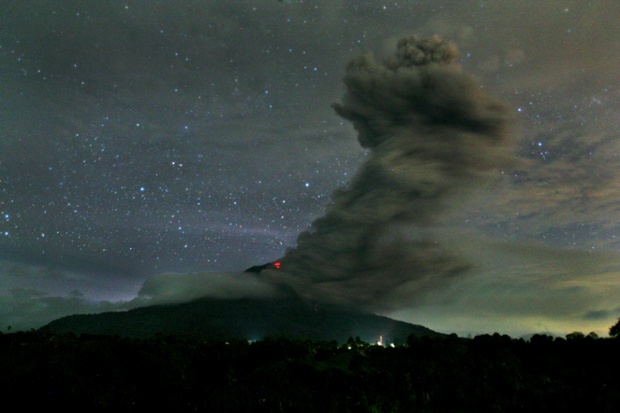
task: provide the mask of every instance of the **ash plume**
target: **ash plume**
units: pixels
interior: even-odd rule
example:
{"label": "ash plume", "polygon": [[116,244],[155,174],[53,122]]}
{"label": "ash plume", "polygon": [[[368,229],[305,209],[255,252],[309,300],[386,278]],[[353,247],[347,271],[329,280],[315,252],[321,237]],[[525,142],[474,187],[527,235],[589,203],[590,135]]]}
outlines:
{"label": "ash plume", "polygon": [[453,63],[458,55],[456,46],[437,37],[425,38],[413,36],[399,40],[394,57],[380,62],[371,54],[355,58],[348,64],[343,82],[347,89],[341,102],[333,105],[337,114],[353,123],[360,145],[369,150],[369,156],[347,188],[335,192],[324,216],[314,221],[308,231],[299,235],[296,247],[287,251],[282,261],[282,271],[268,271],[268,276],[286,282],[307,298],[322,302],[339,302],[367,308],[383,308],[399,299],[411,302],[417,291],[424,290],[462,274],[470,267],[469,263],[453,255],[437,237],[436,230],[446,209],[467,194],[466,188],[479,186],[481,179],[512,160],[509,148],[509,121],[506,107],[486,95],[477,81]]}

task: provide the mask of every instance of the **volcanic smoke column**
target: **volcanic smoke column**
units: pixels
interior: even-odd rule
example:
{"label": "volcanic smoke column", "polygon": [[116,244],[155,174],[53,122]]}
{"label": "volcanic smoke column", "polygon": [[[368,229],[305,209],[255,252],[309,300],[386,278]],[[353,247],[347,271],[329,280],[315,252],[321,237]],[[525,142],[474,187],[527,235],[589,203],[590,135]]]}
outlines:
{"label": "volcanic smoke column", "polygon": [[368,308],[383,308],[396,297],[413,300],[415,293],[463,273],[470,265],[446,251],[432,234],[447,204],[460,198],[470,186],[512,159],[508,146],[507,111],[501,104],[489,98],[474,78],[461,72],[460,67],[451,64],[459,54],[455,46],[436,37],[424,38],[412,36],[399,40],[394,58],[380,62],[371,54],[353,59],[348,65],[344,79],[346,90],[341,103],[332,106],[340,116],[351,121],[357,131],[360,144],[369,150],[369,156],[347,188],[335,192],[325,215],[312,223],[310,230],[299,235],[296,248],[288,250],[281,262],[282,270],[269,272],[269,276],[286,282],[302,295],[317,301],[346,303]]}

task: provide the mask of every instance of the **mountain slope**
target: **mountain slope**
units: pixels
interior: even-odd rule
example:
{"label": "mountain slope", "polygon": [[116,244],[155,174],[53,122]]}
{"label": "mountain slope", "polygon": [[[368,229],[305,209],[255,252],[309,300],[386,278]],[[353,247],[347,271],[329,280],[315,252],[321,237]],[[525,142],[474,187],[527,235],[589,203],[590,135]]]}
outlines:
{"label": "mountain slope", "polygon": [[158,334],[184,336],[207,340],[252,339],[280,336],[299,339],[344,341],[351,337],[359,336],[363,341],[372,342],[382,336],[387,340],[396,340],[403,342],[411,334],[418,336],[439,336],[440,334],[422,326],[411,324],[372,314],[353,311],[333,305],[310,305],[296,296],[289,295],[281,298],[222,299],[204,298],[187,303],[144,307],[122,312],[67,316],[53,321],[40,330],[56,333],[82,333],[112,335],[145,338]]}

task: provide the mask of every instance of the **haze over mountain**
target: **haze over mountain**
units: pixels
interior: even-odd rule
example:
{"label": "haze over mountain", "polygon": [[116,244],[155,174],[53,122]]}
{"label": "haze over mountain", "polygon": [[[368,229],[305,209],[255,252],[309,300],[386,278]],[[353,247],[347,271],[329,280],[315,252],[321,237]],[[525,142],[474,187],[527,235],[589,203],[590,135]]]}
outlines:
{"label": "haze over mountain", "polygon": [[277,297],[261,298],[237,298],[233,299],[203,298],[187,303],[148,306],[127,311],[62,317],[45,326],[40,330],[55,333],[98,334],[145,338],[159,334],[180,336],[204,340],[257,339],[280,337],[318,341],[337,341],[341,343],[352,337],[358,337],[367,342],[375,342],[382,336],[386,341],[403,343],[410,336],[440,336],[428,328],[346,308],[336,305],[309,303],[290,291],[281,291]]}

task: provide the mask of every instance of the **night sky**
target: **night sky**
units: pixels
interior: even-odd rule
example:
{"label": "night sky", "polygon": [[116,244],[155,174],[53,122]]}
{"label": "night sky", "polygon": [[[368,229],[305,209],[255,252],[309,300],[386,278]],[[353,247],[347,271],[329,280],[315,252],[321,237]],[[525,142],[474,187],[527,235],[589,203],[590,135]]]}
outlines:
{"label": "night sky", "polygon": [[[266,277],[295,286],[316,300],[347,303],[441,331],[463,334],[595,331],[603,336],[620,315],[620,77],[620,3],[616,1],[350,1],[346,0],[132,1],[0,1],[0,330],[35,328],[66,314],[124,309],[150,303],[180,301],[202,295],[234,297],[271,294],[270,283],[239,272],[281,258],[295,270]],[[337,215],[345,193],[371,197],[379,205],[394,205],[393,197],[380,197],[371,180],[359,178],[374,163],[373,146],[365,144],[353,114],[360,107],[349,84],[343,83],[351,59],[373,52],[377,61],[389,61],[400,38],[415,35],[452,41],[459,52],[450,66],[472,77],[475,92],[503,105],[502,153],[483,145],[451,146],[450,160],[461,155],[487,163],[482,180],[461,170],[447,186],[450,194],[414,200],[403,226],[392,220],[378,236],[387,253],[362,272],[330,273],[331,256],[307,261],[313,244],[322,244],[321,231],[341,235],[330,216]],[[412,136],[423,136],[448,119],[432,113],[433,122],[412,123]],[[432,174],[420,159],[406,165],[407,178]],[[389,246],[409,244],[416,259]],[[435,189],[447,181],[443,177],[428,181]]]}

